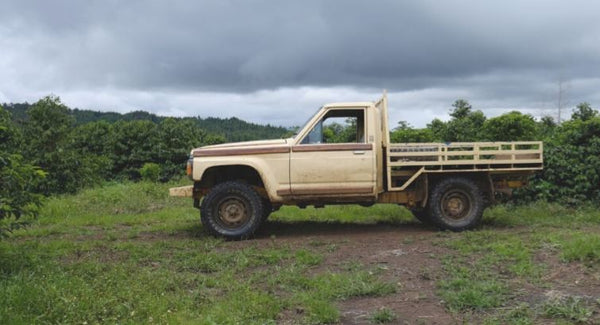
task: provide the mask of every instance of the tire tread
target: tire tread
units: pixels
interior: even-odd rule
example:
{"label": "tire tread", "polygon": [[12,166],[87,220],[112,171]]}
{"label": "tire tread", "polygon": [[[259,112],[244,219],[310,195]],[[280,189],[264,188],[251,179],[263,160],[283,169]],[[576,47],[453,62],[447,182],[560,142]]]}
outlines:
{"label": "tire tread", "polygon": [[[485,206],[485,200],[476,182],[470,178],[457,176],[459,177],[451,177],[443,179],[435,185],[431,193],[428,203],[427,211],[429,212],[430,219],[433,224],[442,229],[458,232],[475,228],[481,220]],[[459,187],[467,192],[472,198],[472,211],[469,216],[467,222],[459,225],[447,223],[440,208],[440,202],[445,192],[453,188],[454,187]]]}
{"label": "tire tread", "polygon": [[[252,236],[263,221],[263,204],[261,198],[253,188],[246,184],[235,181],[228,181],[219,184],[212,188],[202,201],[200,208],[201,221],[204,228],[212,235],[218,237],[223,237],[232,240],[246,239]],[[241,196],[249,202],[251,210],[250,220],[239,229],[227,229],[221,226],[216,220],[214,204],[218,201],[219,197],[226,194],[236,194]]]}

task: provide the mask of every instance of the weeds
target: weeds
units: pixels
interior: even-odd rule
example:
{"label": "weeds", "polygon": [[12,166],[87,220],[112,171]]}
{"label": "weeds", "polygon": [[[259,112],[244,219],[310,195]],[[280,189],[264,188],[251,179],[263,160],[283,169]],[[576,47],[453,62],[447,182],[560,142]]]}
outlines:
{"label": "weeds", "polygon": [[483,321],[483,324],[489,325],[496,324],[507,324],[524,325],[528,325],[533,324],[533,320],[535,316],[535,313],[530,306],[526,303],[521,303],[513,308],[503,311],[498,315],[493,316],[488,318]]}
{"label": "weeds", "polygon": [[370,321],[375,324],[382,324],[391,322],[397,318],[395,317],[397,317],[393,311],[387,308],[381,308],[374,312],[370,315]]}
{"label": "weeds", "polygon": [[568,262],[577,261],[591,263],[596,263],[600,262],[600,234],[581,234],[565,241],[562,248],[562,258]]}
{"label": "weeds", "polygon": [[560,318],[581,323],[587,322],[592,315],[592,311],[587,308],[584,302],[581,298],[568,296],[569,297],[563,297],[553,298],[546,302],[542,307],[546,316],[554,318]]}
{"label": "weeds", "polygon": [[508,291],[506,284],[498,280],[486,262],[475,263],[474,265],[467,266],[459,261],[448,258],[443,261],[444,270],[448,276],[444,279],[440,281],[438,285],[441,297],[443,298],[446,305],[451,311],[458,312],[473,310],[481,310],[500,306],[506,299],[506,295]]}

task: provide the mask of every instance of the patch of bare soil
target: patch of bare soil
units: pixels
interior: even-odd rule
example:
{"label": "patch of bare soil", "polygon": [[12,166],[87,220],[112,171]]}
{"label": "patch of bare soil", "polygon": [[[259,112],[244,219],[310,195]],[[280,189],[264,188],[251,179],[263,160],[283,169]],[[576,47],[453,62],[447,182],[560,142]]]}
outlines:
{"label": "patch of bare soil", "polygon": [[[446,311],[439,297],[435,293],[435,283],[441,273],[440,257],[447,253],[447,249],[434,245],[438,232],[419,224],[391,225],[334,224],[312,223],[284,224],[268,221],[255,239],[256,245],[288,245],[292,247],[312,247],[316,245],[335,248],[324,254],[325,259],[315,272],[326,270],[338,270],[353,262],[358,262],[381,276],[383,280],[397,284],[397,293],[379,297],[356,297],[338,303],[342,324],[371,324],[370,315],[382,308],[391,309],[396,314],[395,324],[453,324],[459,321]],[[234,247],[244,243],[231,243]]]}
{"label": "patch of bare soil", "polygon": [[600,298],[600,270],[588,267],[581,263],[567,263],[560,260],[557,253],[552,254],[546,251],[542,251],[535,256],[536,262],[546,265],[549,271],[543,276],[542,281],[552,283],[552,290],[557,290],[565,293],[571,296],[580,296],[585,297],[587,296]]}
{"label": "patch of bare soil", "polygon": [[103,263],[110,264],[114,264],[121,263],[129,259],[129,252],[125,251],[121,251],[109,248],[105,246],[100,246],[93,249],[84,251],[78,250],[70,254],[64,256],[59,259],[61,263],[66,264],[73,264],[89,260],[96,260]]}

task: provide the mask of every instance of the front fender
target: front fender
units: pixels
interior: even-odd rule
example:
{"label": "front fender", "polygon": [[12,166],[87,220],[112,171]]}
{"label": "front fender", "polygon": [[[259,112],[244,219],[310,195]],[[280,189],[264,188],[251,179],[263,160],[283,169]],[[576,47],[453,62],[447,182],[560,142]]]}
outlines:
{"label": "front fender", "polygon": [[274,154],[253,156],[236,156],[234,160],[229,157],[203,157],[194,159],[192,177],[194,181],[202,181],[206,173],[210,168],[214,168],[232,166],[244,166],[249,167],[255,170],[261,179],[269,198],[273,201],[279,201],[283,198],[277,195],[277,191],[285,189],[289,191],[289,153],[278,153]]}

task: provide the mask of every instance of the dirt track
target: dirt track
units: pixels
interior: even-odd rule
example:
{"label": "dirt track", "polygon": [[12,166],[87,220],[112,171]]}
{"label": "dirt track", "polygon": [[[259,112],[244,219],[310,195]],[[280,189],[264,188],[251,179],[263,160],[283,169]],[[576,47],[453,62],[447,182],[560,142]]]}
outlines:
{"label": "dirt track", "polygon": [[[308,222],[294,224],[269,221],[265,224],[252,240],[226,243],[229,248],[240,248],[254,245],[258,247],[271,246],[287,246],[298,248],[314,249],[319,246],[336,247],[324,253],[324,261],[314,269],[315,274],[328,270],[339,271],[352,262],[356,262],[378,273],[385,281],[398,284],[396,293],[379,297],[366,297],[352,298],[338,303],[341,316],[340,324],[371,324],[369,315],[381,308],[391,309],[397,317],[392,324],[441,324],[480,323],[486,317],[486,313],[453,314],[447,311],[442,300],[436,293],[436,283],[447,276],[441,266],[442,257],[457,253],[441,243],[447,238],[464,234],[443,233],[416,222],[402,225],[372,224],[335,224]],[[600,295],[600,278],[596,271],[588,269],[580,263],[562,263],[556,253],[542,251],[535,255],[535,262],[548,267],[542,279],[545,285],[527,285],[517,288],[520,301],[538,304],[552,294],[580,296],[596,300]],[[289,310],[279,319],[279,323],[292,324],[303,317],[301,315],[291,315]],[[541,324],[556,323],[538,314],[536,322],[542,321]],[[516,228],[496,230],[500,232],[520,232]],[[590,322],[600,321],[596,311]],[[530,233],[533,229],[523,229],[523,233]]]}
{"label": "dirt track", "polygon": [[[446,311],[439,297],[435,296],[435,284],[437,276],[441,271],[438,257],[446,253],[446,249],[433,244],[440,233],[419,224],[397,225],[384,225],[330,224],[306,222],[295,224],[283,224],[275,222],[267,222],[253,241],[257,245],[289,245],[293,247],[299,247],[315,245],[334,245],[336,249],[325,255],[325,261],[314,271],[331,270],[338,270],[350,262],[358,262],[370,269],[380,270],[384,280],[399,285],[396,293],[380,297],[353,298],[339,303],[342,324],[371,324],[368,315],[375,310],[385,307],[393,310],[398,317],[393,323],[455,324],[458,320]],[[233,246],[245,246],[249,242],[235,242]]]}

